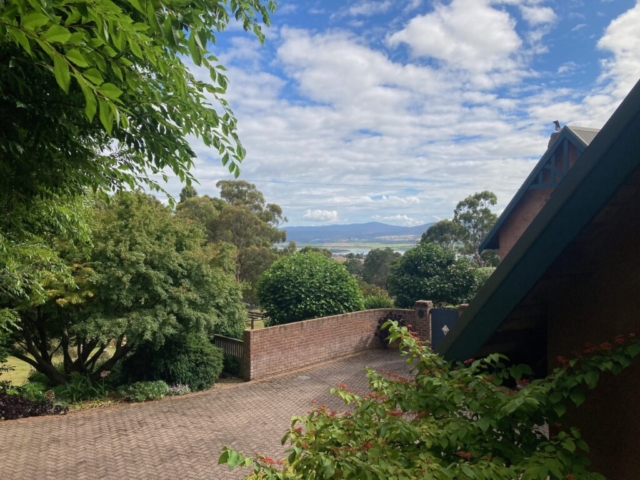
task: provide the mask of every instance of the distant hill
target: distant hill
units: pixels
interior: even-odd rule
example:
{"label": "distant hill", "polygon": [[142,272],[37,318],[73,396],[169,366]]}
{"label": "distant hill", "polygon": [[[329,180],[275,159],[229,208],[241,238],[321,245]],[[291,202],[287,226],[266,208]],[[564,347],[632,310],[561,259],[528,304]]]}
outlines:
{"label": "distant hill", "polygon": [[305,227],[287,227],[283,228],[287,233],[287,241],[306,244],[316,244],[346,242],[365,242],[388,243],[410,242],[418,240],[422,234],[427,230],[432,223],[411,227],[406,227],[386,224],[378,222],[370,222],[361,224],[332,225]]}

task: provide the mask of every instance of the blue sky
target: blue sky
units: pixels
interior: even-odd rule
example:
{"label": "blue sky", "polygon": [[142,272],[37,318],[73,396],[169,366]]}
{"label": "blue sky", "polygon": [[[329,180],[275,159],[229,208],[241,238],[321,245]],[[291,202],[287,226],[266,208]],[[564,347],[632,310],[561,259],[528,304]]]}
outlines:
{"label": "blue sky", "polygon": [[[256,184],[270,202],[281,204],[291,226],[378,221],[402,225],[416,225],[451,217],[456,202],[468,195],[488,188],[499,196],[498,212],[505,206],[544,151],[556,118],[563,124],[601,127],[640,76],[640,3],[630,0],[463,0],[287,1],[280,1],[264,46],[236,25],[220,35],[212,50],[227,67],[230,85],[227,97],[239,120],[239,134],[248,153],[240,177]],[[195,139],[191,140],[199,158],[194,172],[202,194],[216,195],[215,181],[230,177],[214,153]],[[176,196],[182,186],[170,179],[168,191]]]}

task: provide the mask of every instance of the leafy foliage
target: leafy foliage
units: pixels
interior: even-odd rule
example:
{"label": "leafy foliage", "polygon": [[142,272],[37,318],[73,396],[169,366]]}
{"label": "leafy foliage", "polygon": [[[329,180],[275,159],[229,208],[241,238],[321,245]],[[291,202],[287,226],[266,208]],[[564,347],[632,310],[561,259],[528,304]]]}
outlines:
{"label": "leafy foliage", "polygon": [[[246,153],[238,140],[235,117],[223,97],[228,83],[223,66],[206,50],[215,43],[218,33],[226,29],[232,17],[263,40],[259,22],[269,23],[269,14],[275,10],[275,1],[249,0],[239,2],[224,0],[184,2],[173,0],[158,0],[153,2],[98,0],[86,2],[7,0],[0,3],[0,213],[0,328],[16,326],[17,310],[29,305],[41,305],[47,298],[45,285],[55,274],[60,281],[68,272],[49,241],[55,236],[79,243],[89,243],[87,224],[81,204],[87,191],[111,191],[146,186],[157,190],[169,170],[188,185],[194,180],[189,171],[196,155],[187,138],[194,135],[215,151],[235,176]],[[210,81],[199,80],[187,69],[190,62],[209,71]],[[73,283],[68,274],[64,280]]]}
{"label": "leafy foliage", "polygon": [[68,402],[76,402],[93,399],[106,398],[108,392],[103,379],[99,381],[92,382],[89,377],[78,372],[72,372],[69,379],[66,383],[55,388],[54,390],[56,397],[64,400]]}
{"label": "leafy foliage", "polygon": [[192,335],[177,335],[166,340],[164,344],[158,348],[151,344],[142,344],[135,353],[125,360],[123,364],[123,376],[130,382],[157,380],[162,380],[171,385],[178,384],[187,384],[192,391],[205,390],[213,386],[223,369],[223,354],[221,350],[213,345],[204,337]]}
{"label": "leafy foliage", "polygon": [[458,203],[454,211],[453,220],[442,220],[433,225],[422,235],[421,243],[434,243],[446,250],[464,255],[472,258],[478,267],[495,266],[500,262],[496,252],[486,249],[481,255],[478,248],[494,226],[498,217],[491,211],[491,207],[496,205],[498,197],[491,191],[482,191],[469,196]]}
{"label": "leafy foliage", "polygon": [[318,253],[296,253],[279,260],[265,271],[258,284],[258,296],[260,303],[273,323],[280,324],[362,310],[364,306],[363,298],[356,281],[341,264]]}
{"label": "leafy foliage", "polygon": [[169,394],[169,386],[163,381],[149,381],[145,382],[139,382],[123,386],[119,390],[119,392],[127,402],[142,402],[162,399]]}
{"label": "leafy foliage", "polygon": [[480,244],[487,235],[497,220],[497,215],[490,210],[490,207],[495,206],[497,202],[497,197],[493,192],[487,191],[483,191],[470,196],[459,202],[455,208],[453,221],[464,227],[466,231],[465,246],[468,254],[476,255]]}
{"label": "leafy foliage", "polygon": [[191,221],[203,229],[208,243],[218,243],[225,242],[235,247],[234,255],[236,280],[242,283],[245,303],[256,304],[255,286],[262,272],[278,258],[289,251],[275,250],[274,244],[285,241],[286,233],[277,227],[286,220],[279,205],[266,203],[263,194],[257,190],[254,184],[242,181],[221,181],[216,184],[220,189],[221,198],[213,198],[206,195],[200,197],[192,187],[185,187],[181,194],[182,202],[176,207],[176,215]]}
{"label": "leafy foliage", "polygon": [[363,259],[354,257],[356,256],[351,256],[346,259],[343,264],[350,274],[351,274],[357,278],[361,278],[363,273],[364,268]]}
{"label": "leafy foliage", "polygon": [[387,295],[373,295],[364,297],[364,309],[367,310],[371,309],[388,308],[393,308],[394,304],[392,299]]}
{"label": "leafy foliage", "polygon": [[240,375],[242,368],[240,360],[234,356],[228,354],[224,354],[223,363],[223,371],[228,374],[237,376]]}
{"label": "leafy foliage", "polygon": [[454,253],[446,251],[433,243],[422,243],[407,251],[393,268],[389,278],[389,294],[396,296],[396,306],[403,308],[411,308],[417,300],[432,300],[436,304],[457,304],[469,298],[475,286],[475,280],[473,274],[473,265],[465,258],[456,259]]}
{"label": "leafy foliage", "polygon": [[21,395],[27,399],[35,401],[45,399],[45,394],[49,389],[48,385],[44,383],[36,382],[28,382],[18,388],[20,396]]}
{"label": "leafy foliage", "polygon": [[[169,336],[185,331],[210,335],[215,332],[237,336],[243,331],[245,314],[241,301],[241,291],[233,276],[233,268],[226,270],[229,262],[220,259],[223,251],[203,246],[203,232],[172,215],[171,210],[152,197],[139,192],[117,193],[107,205],[100,202],[93,208],[91,218],[93,247],[79,248],[59,239],[55,244],[74,282],[69,283],[52,276],[46,283],[48,299],[42,306],[34,305],[21,310],[18,328],[12,329],[13,354],[47,376],[52,384],[66,384],[74,371],[89,376],[94,383],[141,343],[149,342],[159,345]],[[116,348],[112,357],[102,363],[101,357],[104,347],[113,342]],[[53,354],[58,351],[64,356],[62,373],[53,364]]]}
{"label": "leafy foliage", "polygon": [[423,234],[421,238],[421,243],[433,243],[438,245],[444,249],[444,250],[456,252],[466,237],[467,236],[467,232],[464,226],[452,220],[444,219],[430,226]]}
{"label": "leafy foliage", "polygon": [[191,388],[187,385],[178,384],[173,386],[169,387],[166,394],[168,396],[179,396],[191,393]]}
{"label": "leafy foliage", "polygon": [[388,327],[388,322],[392,321],[400,327],[411,327],[404,319],[402,314],[398,312],[390,312],[385,316],[379,319],[378,322],[375,335],[380,341],[382,347],[387,349],[390,345],[391,332]]}
{"label": "leafy foliage", "polygon": [[493,273],[495,271],[495,267],[482,267],[473,270],[473,274],[475,281],[474,291],[472,296],[474,296],[477,291],[482,287]]}
{"label": "leafy foliage", "polygon": [[384,289],[388,287],[387,281],[392,265],[396,263],[400,258],[401,254],[388,247],[383,249],[372,249],[366,256],[363,264],[362,279],[366,282],[375,285]]}
{"label": "leafy foliage", "polygon": [[[258,17],[267,24],[276,3],[251,0],[229,3],[224,0],[209,2],[197,1],[189,3],[167,0],[150,3],[93,0],[88,3],[71,3],[56,1],[42,3],[19,0],[7,0],[0,11],[0,47],[3,51],[2,102],[3,122],[1,146],[9,156],[11,166],[28,172],[23,189],[32,189],[38,184],[77,194],[82,187],[133,186],[142,182],[156,186],[147,173],[158,174],[167,167],[182,179],[191,178],[188,172],[195,156],[185,137],[189,135],[200,137],[207,146],[216,149],[231,172],[236,173],[245,153],[237,138],[235,117],[223,97],[228,81],[216,57],[207,53],[207,46],[215,43],[217,32],[226,29],[232,15],[262,40]],[[184,58],[208,70],[212,83],[200,81],[189,71]],[[54,173],[59,185],[46,177]]]}
{"label": "leafy foliage", "polygon": [[46,400],[31,400],[21,395],[15,394],[10,394],[0,391],[0,419],[10,420],[35,416],[54,415],[62,415],[68,413],[68,407],[54,404],[53,402]]}
{"label": "leafy foliage", "polygon": [[[263,456],[251,459],[226,447],[219,461],[232,467],[253,465],[255,477],[285,480],[304,479],[381,479],[398,478],[528,480],[604,480],[603,476],[588,470],[587,446],[578,429],[562,424],[567,409],[578,407],[583,403],[589,390],[596,387],[601,374],[612,372],[618,375],[640,352],[640,345],[621,336],[616,338],[616,345],[605,343],[584,356],[570,360],[562,359],[562,366],[543,379],[529,380],[530,368],[526,366],[508,366],[504,357],[496,354],[483,359],[452,365],[420,343],[408,329],[392,324],[390,340],[398,339],[412,369],[410,377],[370,370],[368,374],[371,393],[363,395],[350,391],[347,385],[339,385],[331,391],[343,399],[349,410],[344,412],[329,411],[325,405],[315,408],[306,416],[293,418],[291,426],[282,440],[290,443],[287,461],[279,461]],[[517,382],[518,388],[514,391],[501,385],[506,381]],[[538,427],[545,424],[553,426],[549,437]]]}

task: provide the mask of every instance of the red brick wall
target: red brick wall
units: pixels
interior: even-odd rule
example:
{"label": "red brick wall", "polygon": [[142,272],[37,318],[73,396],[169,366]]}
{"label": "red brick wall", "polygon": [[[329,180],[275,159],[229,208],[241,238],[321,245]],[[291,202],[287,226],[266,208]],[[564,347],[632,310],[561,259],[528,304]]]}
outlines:
{"label": "red brick wall", "polygon": [[[392,309],[375,309],[309,320],[255,330],[244,330],[244,341],[243,375],[246,380],[254,380],[292,371],[311,365],[373,348],[381,348],[380,342],[375,334],[379,320],[391,312],[401,313],[406,321],[417,328],[414,310]],[[431,317],[427,316],[420,323],[426,322]]]}
{"label": "red brick wall", "polygon": [[499,232],[499,256],[502,261],[517,241],[540,211],[547,202],[553,191],[552,187],[544,189],[536,189],[527,191],[520,201],[513,210],[502,226]]}
{"label": "red brick wall", "polygon": [[[528,190],[510,214],[499,231],[499,256],[501,260],[507,255],[513,246],[528,227],[547,202],[553,192],[554,188]],[[576,164],[578,156],[577,148],[571,143],[569,143],[568,154],[568,158],[569,170]],[[562,170],[563,166],[563,150],[560,146],[556,151],[554,160],[557,168]],[[553,181],[549,177],[549,171],[543,170],[544,182]]]}

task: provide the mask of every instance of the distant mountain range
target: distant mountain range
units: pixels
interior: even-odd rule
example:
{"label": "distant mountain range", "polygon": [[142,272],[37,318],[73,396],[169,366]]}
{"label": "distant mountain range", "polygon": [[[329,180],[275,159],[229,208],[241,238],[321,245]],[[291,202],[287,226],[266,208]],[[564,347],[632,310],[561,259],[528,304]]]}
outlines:
{"label": "distant mountain range", "polygon": [[383,243],[400,243],[417,241],[432,223],[411,227],[396,226],[377,222],[368,223],[339,225],[287,227],[283,228],[287,233],[287,241],[295,241],[296,243],[309,244],[368,242]]}

